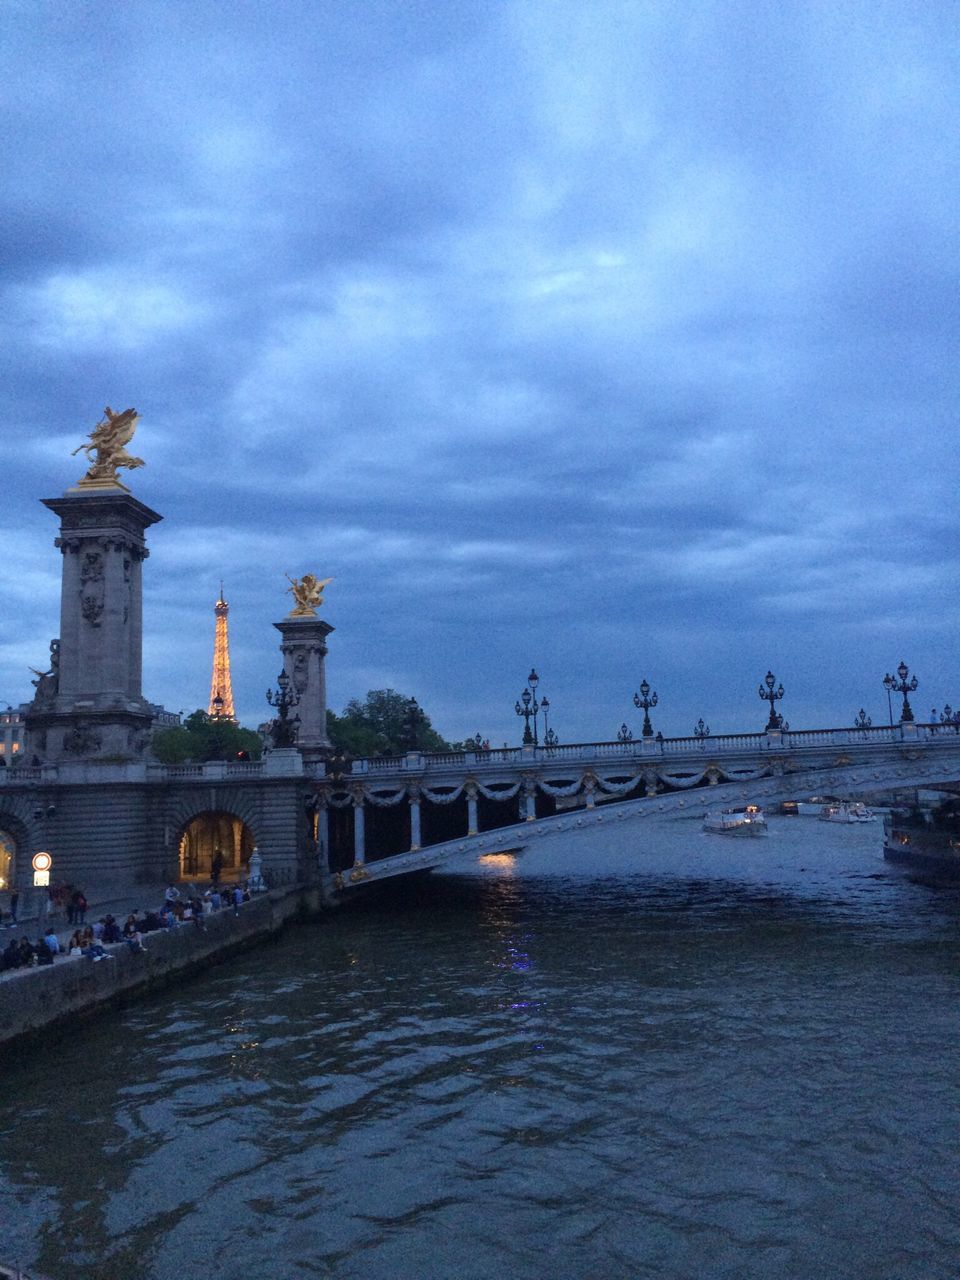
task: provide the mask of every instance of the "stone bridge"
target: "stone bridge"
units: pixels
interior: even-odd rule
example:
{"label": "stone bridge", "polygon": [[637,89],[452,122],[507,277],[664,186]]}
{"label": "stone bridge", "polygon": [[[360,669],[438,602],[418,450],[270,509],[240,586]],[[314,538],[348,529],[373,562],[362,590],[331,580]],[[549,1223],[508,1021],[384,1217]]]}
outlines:
{"label": "stone bridge", "polygon": [[45,848],[54,858],[53,878],[82,884],[209,878],[211,845],[190,863],[187,834],[200,822],[238,838],[233,865],[239,872],[254,845],[273,886],[321,879],[332,892],[516,846],[551,830],[586,831],[594,824],[750,802],[771,803],[817,794],[860,795],[891,788],[935,787],[960,780],[960,734],[940,726],[906,723],[890,728],[815,730],[465,752],[354,760],[343,773],[330,772],[335,762],[311,764],[295,749],[271,751],[261,762],[168,766],[146,763],[63,763],[0,769],[0,833],[14,849],[16,871],[23,884],[33,852]]}
{"label": "stone bridge", "polygon": [[551,831],[587,831],[595,824],[626,821],[652,814],[693,812],[745,802],[773,803],[817,794],[860,795],[892,788],[936,787],[960,779],[960,735],[951,727],[905,723],[892,727],[798,731],[496,750],[355,761],[349,774],[316,779],[317,837],[330,868],[330,886],[337,890],[503,850]]}

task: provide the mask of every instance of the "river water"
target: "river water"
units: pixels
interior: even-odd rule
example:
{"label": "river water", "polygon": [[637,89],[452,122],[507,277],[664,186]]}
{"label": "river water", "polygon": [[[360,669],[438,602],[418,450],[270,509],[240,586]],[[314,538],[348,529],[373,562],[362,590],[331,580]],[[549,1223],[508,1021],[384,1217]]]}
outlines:
{"label": "river water", "polygon": [[533,837],[527,850],[441,875],[307,925],[159,996],[75,1030],[67,1043],[4,1065],[0,1121],[0,1258],[63,1280],[238,1280],[249,1277],[606,1280],[610,1278],[955,1280],[960,1270],[958,1147],[960,1035],[960,896],[917,887],[884,870],[878,824],[846,828],[799,818],[774,819],[766,841],[704,835],[695,821],[650,819],[606,826],[586,836]]}

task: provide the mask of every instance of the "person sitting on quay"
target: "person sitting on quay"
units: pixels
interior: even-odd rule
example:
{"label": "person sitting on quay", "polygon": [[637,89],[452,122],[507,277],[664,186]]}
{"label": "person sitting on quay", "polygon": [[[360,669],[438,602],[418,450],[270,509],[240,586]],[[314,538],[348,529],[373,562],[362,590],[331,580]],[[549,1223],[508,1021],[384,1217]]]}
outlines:
{"label": "person sitting on quay", "polygon": [[146,952],[147,948],[143,944],[142,936],[138,928],[135,927],[130,933],[126,933],[126,925],[125,928],[125,939],[131,951],[135,953]]}
{"label": "person sitting on quay", "polygon": [[239,914],[239,907],[244,901],[244,893],[239,884],[235,886],[232,894],[234,910],[234,915],[236,918]]}
{"label": "person sitting on quay", "polygon": [[10,940],[0,957],[0,968],[7,970],[19,968],[21,965],[19,942],[16,938]]}
{"label": "person sitting on quay", "polygon": [[36,955],[35,948],[26,937],[22,937],[19,941],[20,968],[34,964]]}
{"label": "person sitting on quay", "polygon": [[146,933],[152,932],[160,929],[161,925],[159,913],[153,909],[141,912],[142,918],[140,924],[141,932]]}
{"label": "person sitting on quay", "polygon": [[179,902],[181,896],[179,891],[173,882],[169,882],[164,893],[164,902],[172,908]]}
{"label": "person sitting on quay", "polygon": [[129,914],[122,927],[122,935],[124,940],[127,941],[135,934],[139,936],[140,932],[140,927],[136,912]]}
{"label": "person sitting on quay", "polygon": [[75,929],[69,940],[66,949],[68,955],[78,955],[82,954],[83,946],[83,938],[81,929]]}
{"label": "person sitting on quay", "polygon": [[39,965],[52,965],[54,962],[54,953],[48,944],[46,935],[38,940],[34,947],[34,959],[30,962]]}
{"label": "person sitting on quay", "polygon": [[61,950],[57,933],[51,924],[49,925],[44,936],[44,941],[53,956],[59,954]]}
{"label": "person sitting on quay", "polygon": [[120,942],[122,938],[121,930],[115,918],[112,914],[107,914],[104,919],[101,939],[103,943],[108,945]]}

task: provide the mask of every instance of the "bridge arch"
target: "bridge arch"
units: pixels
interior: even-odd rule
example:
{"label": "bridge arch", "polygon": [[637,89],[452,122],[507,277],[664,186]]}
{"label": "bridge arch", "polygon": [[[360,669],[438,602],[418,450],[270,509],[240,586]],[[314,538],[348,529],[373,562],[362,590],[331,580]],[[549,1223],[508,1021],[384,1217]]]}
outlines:
{"label": "bridge arch", "polygon": [[16,885],[23,886],[30,871],[32,854],[43,846],[37,843],[33,826],[25,815],[17,811],[26,808],[23,801],[5,802],[8,798],[4,797],[0,799],[0,891],[9,891]]}
{"label": "bridge arch", "polygon": [[255,845],[254,833],[250,825],[238,814],[226,808],[203,809],[180,825],[177,837],[180,879],[189,880],[211,880],[215,861],[218,855],[223,876],[228,879],[243,878]]}

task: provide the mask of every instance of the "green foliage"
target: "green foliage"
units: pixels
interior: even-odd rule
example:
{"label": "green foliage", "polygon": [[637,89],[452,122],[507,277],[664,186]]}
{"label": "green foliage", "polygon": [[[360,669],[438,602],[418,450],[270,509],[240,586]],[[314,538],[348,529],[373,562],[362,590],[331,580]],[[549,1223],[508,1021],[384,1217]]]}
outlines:
{"label": "green foliage", "polygon": [[413,699],[391,689],[369,691],[364,701],[352,698],[340,716],[331,711],[327,712],[327,733],[336,749],[354,757],[381,755],[400,755],[410,750],[445,751],[454,748],[436,732],[427,716]]}
{"label": "green foliage", "polygon": [[253,731],[238,726],[229,721],[211,719],[203,710],[197,710],[187,717],[182,726],[163,729],[154,733],[151,744],[153,753],[161,763],[170,764],[216,760],[235,760],[244,751],[251,760],[260,759],[262,745],[259,735]]}

